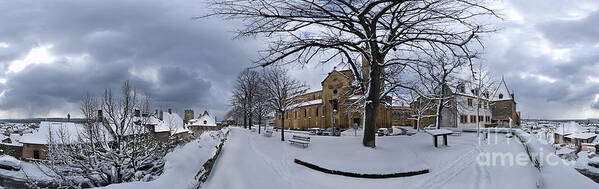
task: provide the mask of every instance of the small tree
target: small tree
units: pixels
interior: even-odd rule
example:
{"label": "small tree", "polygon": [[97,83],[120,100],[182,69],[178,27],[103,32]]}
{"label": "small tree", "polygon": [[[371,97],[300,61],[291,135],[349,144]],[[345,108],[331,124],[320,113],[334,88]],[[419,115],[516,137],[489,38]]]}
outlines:
{"label": "small tree", "polygon": [[287,70],[283,69],[279,67],[271,67],[263,70],[262,74],[263,78],[262,78],[264,86],[264,91],[267,98],[266,102],[271,109],[276,111],[276,113],[280,116],[281,120],[281,141],[285,141],[284,134],[285,113],[293,104],[298,103],[292,97],[305,93],[308,87],[303,83],[290,77]]}

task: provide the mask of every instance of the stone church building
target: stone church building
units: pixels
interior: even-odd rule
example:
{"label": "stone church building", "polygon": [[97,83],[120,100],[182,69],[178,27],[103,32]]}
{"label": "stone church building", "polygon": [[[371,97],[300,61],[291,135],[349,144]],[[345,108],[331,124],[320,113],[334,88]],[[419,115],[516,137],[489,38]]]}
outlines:
{"label": "stone church building", "polygon": [[[349,87],[355,78],[351,70],[339,70],[335,69],[327,75],[321,83],[321,89],[310,91],[304,94],[292,98],[292,100],[298,102],[285,112],[285,128],[297,129],[320,128],[324,129],[330,127],[332,122],[332,106],[330,102],[331,98],[340,101],[335,119],[336,120],[335,127],[343,129],[348,129],[354,126],[363,127],[363,113],[356,108],[349,105],[351,102],[355,102],[361,95],[348,96]],[[410,107],[394,106],[390,97],[382,101],[379,107],[376,122],[377,129],[383,127],[388,128],[393,125],[412,126],[414,121],[408,119],[411,115]],[[282,126],[280,115],[276,115],[275,126]],[[367,69],[363,69],[363,75],[368,74]]]}

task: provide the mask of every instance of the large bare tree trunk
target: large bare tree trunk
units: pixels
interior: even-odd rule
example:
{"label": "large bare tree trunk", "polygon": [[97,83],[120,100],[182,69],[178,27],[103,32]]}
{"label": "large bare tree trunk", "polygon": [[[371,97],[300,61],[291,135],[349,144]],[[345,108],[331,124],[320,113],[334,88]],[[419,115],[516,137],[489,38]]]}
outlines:
{"label": "large bare tree trunk", "polygon": [[243,119],[243,123],[244,121],[243,126],[245,128],[247,128],[247,112],[245,110],[245,105],[244,108],[244,112],[243,115],[244,113]]}
{"label": "large bare tree trunk", "polygon": [[285,116],[285,111],[283,111],[281,115],[281,141],[285,141],[284,132],[284,127],[285,129],[284,125],[285,119],[284,114]]}
{"label": "large bare tree trunk", "polygon": [[252,120],[253,115],[250,111],[248,118],[249,118],[249,128],[251,131],[253,123]]}
{"label": "large bare tree trunk", "polygon": [[376,120],[378,111],[378,107],[380,103],[380,95],[381,81],[380,76],[381,72],[381,68],[375,63],[371,67],[369,83],[368,91],[366,100],[365,105],[365,119],[364,128],[363,145],[368,147],[372,147],[372,148],[376,147],[375,143],[376,127]]}

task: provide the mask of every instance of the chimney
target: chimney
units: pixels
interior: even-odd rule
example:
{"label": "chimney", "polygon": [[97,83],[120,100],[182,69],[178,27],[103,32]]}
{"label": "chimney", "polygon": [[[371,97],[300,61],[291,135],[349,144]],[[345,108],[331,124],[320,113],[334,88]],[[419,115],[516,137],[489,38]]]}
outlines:
{"label": "chimney", "polygon": [[136,117],[140,117],[140,110],[139,109],[135,109],[134,112],[134,116]]}
{"label": "chimney", "polygon": [[67,114],[67,122],[70,122],[70,114]]}
{"label": "chimney", "polygon": [[194,119],[194,111],[191,109],[188,109],[184,110],[184,123],[187,123],[189,120]]}
{"label": "chimney", "polygon": [[96,121],[101,122],[103,121],[103,114],[102,110],[98,110],[98,120]]}
{"label": "chimney", "polygon": [[160,111],[159,114],[159,120],[163,120],[163,111]]}
{"label": "chimney", "polygon": [[170,107],[168,110],[169,115],[170,114],[172,114],[172,109]]}

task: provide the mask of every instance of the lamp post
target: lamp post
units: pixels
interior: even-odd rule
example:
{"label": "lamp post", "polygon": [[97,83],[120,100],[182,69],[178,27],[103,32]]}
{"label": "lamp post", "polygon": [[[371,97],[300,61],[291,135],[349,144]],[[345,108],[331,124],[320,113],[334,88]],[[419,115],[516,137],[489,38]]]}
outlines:
{"label": "lamp post", "polygon": [[335,133],[336,129],[335,131],[336,116],[338,109],[338,100],[336,99],[333,99],[329,100],[331,104],[333,110],[332,111],[332,135],[335,136]]}

